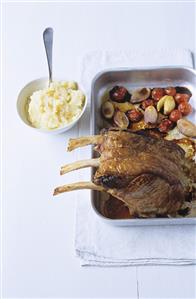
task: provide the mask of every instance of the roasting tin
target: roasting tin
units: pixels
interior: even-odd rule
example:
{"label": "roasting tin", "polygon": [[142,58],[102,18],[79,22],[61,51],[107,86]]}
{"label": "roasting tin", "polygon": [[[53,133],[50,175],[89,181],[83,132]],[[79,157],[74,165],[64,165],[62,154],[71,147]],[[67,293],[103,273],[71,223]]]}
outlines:
{"label": "roasting tin", "polygon": [[[110,89],[115,85],[122,85],[126,87],[130,90],[141,87],[155,87],[178,86],[185,86],[189,88],[193,95],[190,102],[194,108],[194,114],[190,120],[194,121],[196,109],[196,71],[190,68],[177,66],[179,67],[168,67],[134,68],[135,69],[128,68],[108,69],[97,74],[92,83],[91,90],[91,134],[99,134],[100,130],[106,126],[100,112],[100,108],[105,92]],[[167,225],[196,224],[196,212],[193,217],[173,218],[158,218],[136,219],[111,219],[104,216],[102,210],[106,194],[101,192],[91,191],[91,202],[94,210],[100,219],[115,226],[125,226],[148,225]],[[96,155],[92,149],[92,159]]]}

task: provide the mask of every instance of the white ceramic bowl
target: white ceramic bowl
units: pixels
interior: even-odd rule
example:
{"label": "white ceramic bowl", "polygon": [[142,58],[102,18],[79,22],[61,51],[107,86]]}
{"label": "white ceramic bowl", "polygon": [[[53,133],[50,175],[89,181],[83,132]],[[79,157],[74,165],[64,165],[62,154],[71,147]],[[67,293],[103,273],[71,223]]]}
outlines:
{"label": "white ceramic bowl", "polygon": [[[17,108],[18,114],[21,120],[28,126],[38,131],[50,134],[57,134],[62,133],[68,130],[74,126],[79,120],[83,114],[86,108],[87,104],[87,98],[85,94],[85,103],[83,108],[79,116],[71,122],[62,127],[56,129],[50,130],[42,129],[33,127],[31,123],[29,121],[27,115],[28,115],[27,108],[27,102],[29,98],[33,93],[34,91],[42,89],[47,87],[48,85],[48,78],[39,78],[41,79],[37,79],[30,82],[26,85],[24,87],[20,92],[17,99]],[[84,92],[80,85],[77,86]],[[57,81],[66,81],[64,80],[58,80],[57,78]]]}

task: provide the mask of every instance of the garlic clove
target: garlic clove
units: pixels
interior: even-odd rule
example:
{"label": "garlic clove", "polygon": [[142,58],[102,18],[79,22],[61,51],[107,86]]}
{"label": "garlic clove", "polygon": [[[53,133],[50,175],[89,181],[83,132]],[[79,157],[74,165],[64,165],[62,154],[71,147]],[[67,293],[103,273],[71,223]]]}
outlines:
{"label": "garlic clove", "polygon": [[184,135],[190,137],[196,137],[196,126],[191,122],[186,119],[182,119],[184,118],[177,120],[177,127],[180,132]]}
{"label": "garlic clove", "polygon": [[116,111],[114,115],[114,119],[113,117],[114,122],[119,128],[123,129],[127,129],[127,128],[129,125],[129,120],[125,113],[121,111]]}
{"label": "garlic clove", "polygon": [[171,96],[167,96],[164,102],[164,113],[165,115],[169,115],[175,108],[175,104],[176,106],[174,98]]}
{"label": "garlic clove", "polygon": [[157,111],[159,112],[162,108],[164,105],[165,100],[167,97],[167,95],[164,96],[158,101],[157,106]]}
{"label": "garlic clove", "polygon": [[141,88],[134,90],[132,93],[132,95],[130,101],[133,103],[139,103],[147,99],[147,97],[148,99],[151,93],[151,89],[149,88]]}
{"label": "garlic clove", "polygon": [[158,115],[157,111],[154,106],[148,106],[145,110],[144,115],[144,119],[145,123],[155,124],[157,121]]}
{"label": "garlic clove", "polygon": [[101,107],[101,109],[103,116],[107,119],[111,119],[113,117],[114,113],[114,108],[113,104],[109,101],[107,101],[103,103]]}
{"label": "garlic clove", "polygon": [[174,96],[170,96],[166,95],[164,96],[158,101],[157,105],[157,109],[158,113],[163,107],[164,113],[166,115],[170,114],[170,113],[173,109],[174,111],[175,105],[175,101],[173,97]]}

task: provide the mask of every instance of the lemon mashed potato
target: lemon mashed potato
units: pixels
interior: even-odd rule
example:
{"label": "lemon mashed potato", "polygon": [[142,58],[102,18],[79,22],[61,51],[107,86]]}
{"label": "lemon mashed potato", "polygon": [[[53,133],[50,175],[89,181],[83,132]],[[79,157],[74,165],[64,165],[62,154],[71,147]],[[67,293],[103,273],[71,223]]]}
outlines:
{"label": "lemon mashed potato", "polygon": [[34,127],[39,128],[50,130],[56,129],[64,126],[70,123],[76,119],[81,113],[84,106],[85,100],[85,96],[83,92],[77,87],[77,83],[73,82],[66,82],[62,81],[60,82],[52,82],[49,87],[42,90],[35,91],[30,97],[30,100],[28,108],[29,120]]}

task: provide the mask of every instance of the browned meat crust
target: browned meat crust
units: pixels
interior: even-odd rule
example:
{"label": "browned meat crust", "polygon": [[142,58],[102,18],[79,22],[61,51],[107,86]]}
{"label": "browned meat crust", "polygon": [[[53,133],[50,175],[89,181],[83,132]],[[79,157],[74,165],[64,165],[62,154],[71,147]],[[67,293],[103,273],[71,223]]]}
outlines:
{"label": "browned meat crust", "polygon": [[191,160],[185,158],[185,152],[179,145],[172,141],[168,141],[148,133],[149,134],[133,133],[128,130],[111,129],[107,130],[103,130],[100,135],[85,138],[85,137],[75,140],[70,140],[69,148],[73,149],[79,146],[81,141],[81,146],[92,143],[96,145],[96,150],[100,153],[100,157],[96,159],[81,161],[68,166],[64,166],[63,171],[67,171],[89,166],[97,167],[94,177],[93,182],[83,182],[62,186],[55,189],[55,194],[72,190],[88,188],[100,191],[104,191],[124,202],[129,209],[131,217],[157,217],[165,215],[175,216],[187,200],[189,193],[193,191],[196,174],[195,163]]}

